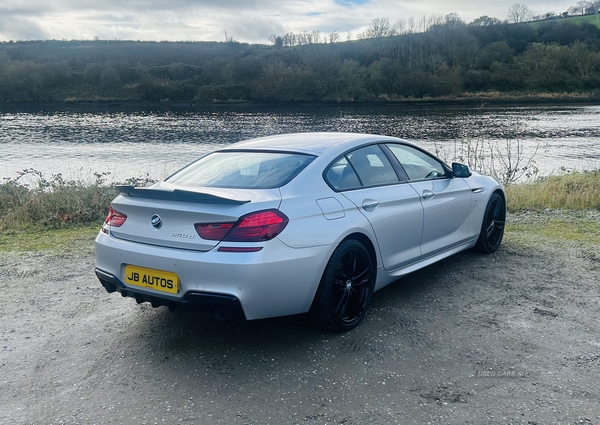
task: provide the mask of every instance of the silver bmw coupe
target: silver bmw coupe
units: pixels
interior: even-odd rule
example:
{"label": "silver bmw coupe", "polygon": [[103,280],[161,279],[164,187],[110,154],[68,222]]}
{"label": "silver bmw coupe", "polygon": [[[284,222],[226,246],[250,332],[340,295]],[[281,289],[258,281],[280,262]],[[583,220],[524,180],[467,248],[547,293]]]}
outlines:
{"label": "silver bmw coupe", "polygon": [[296,133],[259,138],[240,142],[206,155],[162,181],[145,188],[122,186],[96,239],[96,274],[105,289],[156,306],[178,307],[188,305],[215,313],[218,318],[237,316],[249,320],[304,313],[317,326],[342,331],[358,326],[366,314],[373,292],[407,274],[453,254],[471,248],[490,254],[498,249],[503,238],[506,209],[505,192],[500,182],[455,162],[451,166],[412,143],[394,137],[346,133]]}

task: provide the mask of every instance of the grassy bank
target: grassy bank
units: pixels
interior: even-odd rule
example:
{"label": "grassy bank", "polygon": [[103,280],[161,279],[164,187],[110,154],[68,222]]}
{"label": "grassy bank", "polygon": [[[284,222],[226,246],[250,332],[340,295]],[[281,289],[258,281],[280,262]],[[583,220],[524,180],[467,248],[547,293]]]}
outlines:
{"label": "grassy bank", "polygon": [[43,251],[52,253],[72,255],[85,254],[89,254],[93,252],[93,241],[100,228],[100,223],[95,224],[72,226],[60,229],[43,229],[31,228],[16,231],[0,233],[0,251],[21,252]]}
{"label": "grassy bank", "polygon": [[600,169],[593,172],[574,173],[558,176],[550,176],[530,183],[511,185],[506,188],[509,208],[510,212],[531,211],[537,211],[546,209],[573,210],[581,211],[590,210],[600,210]]}
{"label": "grassy bank", "polygon": [[[32,169],[21,172],[15,179],[6,179],[0,186],[0,251],[22,251],[47,250],[60,252],[90,249],[92,240],[106,216],[110,202],[117,194],[113,184],[107,184],[108,174],[95,174],[91,181],[67,180],[59,174],[47,178],[37,171]],[[151,181],[147,179],[131,178],[118,184],[145,185]]]}
{"label": "grassy bank", "polygon": [[558,176],[552,176],[530,183],[511,185],[506,188],[508,203],[510,212],[506,229],[507,239],[522,244],[530,246],[547,243],[574,243],[578,245],[600,245],[600,169],[593,172],[574,173]]}
{"label": "grassy bank", "polygon": [[[0,184],[0,251],[37,251],[75,252],[90,250],[92,241],[106,215],[109,204],[116,194],[114,188],[106,184],[105,176],[96,174],[94,182],[64,181],[60,175],[47,180],[37,172],[30,170],[24,174]],[[529,235],[578,242],[600,243],[600,170],[594,172],[576,173],[549,177],[525,184],[511,185],[506,188],[510,213],[507,228],[507,234],[519,238]],[[127,184],[139,184],[149,183],[147,179],[128,179]],[[26,175],[38,178],[35,184],[24,184]]]}

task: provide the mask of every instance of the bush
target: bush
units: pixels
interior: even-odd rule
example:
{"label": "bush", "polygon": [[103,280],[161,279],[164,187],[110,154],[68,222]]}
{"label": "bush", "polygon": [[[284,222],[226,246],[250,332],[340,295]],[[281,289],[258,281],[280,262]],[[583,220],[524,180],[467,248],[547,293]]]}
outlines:
{"label": "bush", "polygon": [[[15,179],[6,179],[0,186],[0,231],[7,232],[12,230],[35,229],[53,229],[76,225],[83,225],[95,223],[100,224],[105,217],[110,203],[117,193],[115,189],[106,182],[107,173],[94,173],[94,180],[90,183],[73,180],[65,180],[61,174],[57,174],[48,179],[38,171],[31,169],[21,171]],[[152,181],[147,179],[128,179],[125,184],[146,184]]]}

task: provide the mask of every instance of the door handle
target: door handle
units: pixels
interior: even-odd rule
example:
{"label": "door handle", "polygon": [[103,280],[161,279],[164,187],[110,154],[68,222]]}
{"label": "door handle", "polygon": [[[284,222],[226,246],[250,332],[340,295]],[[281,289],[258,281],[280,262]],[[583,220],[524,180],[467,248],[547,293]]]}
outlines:
{"label": "door handle", "polygon": [[427,190],[424,190],[422,194],[423,199],[432,199],[430,198],[434,197],[435,193],[431,191]]}
{"label": "door handle", "polygon": [[374,200],[364,200],[362,204],[363,209],[367,211],[373,211],[379,204],[380,203]]}

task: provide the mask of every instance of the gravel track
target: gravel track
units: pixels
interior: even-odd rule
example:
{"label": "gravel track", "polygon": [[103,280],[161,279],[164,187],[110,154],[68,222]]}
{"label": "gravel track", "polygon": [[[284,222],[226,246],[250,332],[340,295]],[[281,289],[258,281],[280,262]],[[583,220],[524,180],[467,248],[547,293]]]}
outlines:
{"label": "gravel track", "polygon": [[93,274],[94,259],[90,240],[62,255],[47,253],[0,253],[0,287],[4,300],[0,309],[0,424],[385,424],[389,423],[414,424],[600,424],[600,331],[600,247],[541,239],[530,240],[508,233],[499,252],[486,256],[467,251],[420,271],[376,293],[365,321],[355,330],[341,334],[312,329],[295,317],[248,322],[219,320],[196,312],[159,310],[104,291]]}

